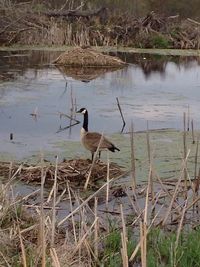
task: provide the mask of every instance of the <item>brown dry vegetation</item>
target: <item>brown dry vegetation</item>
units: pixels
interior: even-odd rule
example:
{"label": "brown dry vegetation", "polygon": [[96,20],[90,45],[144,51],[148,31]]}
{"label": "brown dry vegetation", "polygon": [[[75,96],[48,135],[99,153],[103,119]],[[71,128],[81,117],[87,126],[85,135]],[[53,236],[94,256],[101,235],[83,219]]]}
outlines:
{"label": "brown dry vegetation", "polygon": [[109,46],[128,46],[148,48],[171,48],[194,49],[198,49],[200,44],[200,23],[190,19],[182,19],[177,16],[173,17],[168,17],[160,16],[152,12],[146,16],[141,18],[137,18],[124,13],[112,13],[107,9],[101,9],[96,11],[92,10],[78,10],[74,9],[73,12],[68,10],[56,11],[50,11],[43,5],[35,5],[32,3],[14,4],[9,0],[10,5],[1,4],[0,9],[0,43],[4,45],[20,44],[25,45],[68,45],[72,46],[76,45]]}
{"label": "brown dry vegetation", "polygon": [[[80,186],[84,184],[88,175],[90,171],[91,165],[91,161],[82,159],[75,159],[71,160],[65,160],[58,164],[57,176],[59,189],[65,187],[68,181],[75,187]],[[20,170],[17,175],[20,179],[26,183],[32,183],[41,184],[41,166],[35,165],[29,165],[21,166],[18,164],[14,164],[12,167],[12,175],[20,168]],[[90,185],[96,188],[98,181],[102,181],[105,179],[107,171],[107,164],[103,163],[102,161],[98,161],[93,164],[92,169],[90,180]],[[44,171],[46,179],[45,180],[45,186],[51,187],[54,182],[55,166],[49,162],[44,165]],[[110,178],[114,178],[120,176],[126,172],[120,168],[117,164],[111,162],[110,167]],[[0,173],[4,176],[8,176],[10,168],[10,163],[6,162],[0,162]]]}
{"label": "brown dry vegetation", "polygon": [[80,67],[86,66],[87,67],[102,67],[117,68],[126,65],[126,63],[122,61],[122,60],[118,58],[113,56],[105,55],[89,47],[79,47],[72,50],[68,51],[67,51],[59,56],[54,62],[54,64],[61,65],[69,65],[75,67],[79,66]]}
{"label": "brown dry vegetation", "polygon": [[[63,267],[72,266],[76,267],[87,266],[125,266],[138,266],[147,267],[147,252],[156,241],[148,241],[151,230],[160,226],[170,232],[174,232],[174,240],[168,244],[173,264],[168,266],[177,266],[184,254],[178,250],[182,242],[182,233],[186,226],[195,229],[199,226],[199,175],[191,180],[188,173],[184,178],[189,154],[189,150],[182,162],[182,167],[179,173],[169,180],[161,180],[150,162],[148,182],[142,185],[135,185],[129,188],[115,183],[118,177],[110,180],[106,171],[103,178],[107,177],[107,181],[97,190],[85,197],[77,192],[77,188],[72,187],[71,182],[64,185],[62,194],[58,193],[58,186],[62,174],[66,170],[63,165],[56,162],[50,176],[43,161],[37,166],[28,166],[9,164],[1,165],[1,173],[8,181],[0,186],[0,244],[5,244],[0,246],[0,266],[47,266]],[[36,181],[40,181],[41,187],[25,197],[18,197],[14,195],[12,185],[15,178],[28,179],[27,173],[34,173]],[[84,164],[91,168],[97,167],[89,162],[81,160],[77,163],[72,161],[67,162],[68,168],[67,172],[71,172],[77,177],[77,172]],[[64,196],[71,209],[62,220],[57,215]],[[44,194],[44,187],[49,180],[53,179],[52,189]],[[39,205],[32,200],[37,193],[40,197]],[[169,264],[169,259],[160,257],[159,262]],[[102,164],[98,163],[99,167],[98,172],[102,174]],[[107,164],[112,174],[113,164]],[[113,207],[108,204],[113,201],[115,203]],[[163,254],[162,250],[156,252]],[[75,169],[74,163],[78,164]],[[134,239],[135,243],[130,242]]]}

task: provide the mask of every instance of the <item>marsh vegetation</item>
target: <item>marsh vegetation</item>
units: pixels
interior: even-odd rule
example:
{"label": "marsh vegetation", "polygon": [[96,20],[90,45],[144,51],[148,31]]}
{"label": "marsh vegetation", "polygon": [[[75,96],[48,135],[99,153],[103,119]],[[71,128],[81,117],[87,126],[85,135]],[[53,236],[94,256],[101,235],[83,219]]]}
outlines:
{"label": "marsh vegetation", "polygon": [[[1,203],[0,210],[1,226],[1,240],[6,246],[0,246],[0,265],[5,266],[109,266],[143,266],[199,266],[199,260],[199,166],[199,140],[198,121],[195,116],[196,104],[187,95],[183,98],[173,97],[180,109],[180,118],[170,105],[172,113],[177,116],[174,129],[148,129],[154,124],[150,120],[145,126],[140,124],[137,117],[133,120],[138,132],[132,132],[131,123],[128,116],[126,100],[124,92],[120,95],[115,82],[112,97],[108,98],[105,81],[116,80],[116,74],[120,78],[119,89],[129,75],[123,69],[118,74],[114,72],[86,83],[60,74],[54,72],[55,86],[59,84],[65,88],[66,79],[70,90],[64,92],[69,98],[66,112],[66,100],[59,114],[56,105],[55,112],[57,122],[62,118],[64,124],[58,129],[56,124],[47,131],[57,132],[54,138],[58,139],[58,134],[67,132],[61,139],[56,141],[57,151],[54,144],[50,158],[47,152],[36,153],[32,159],[26,157],[21,160],[2,161],[0,165],[1,181]],[[82,150],[78,139],[79,125],[68,124],[71,109],[81,105],[91,93],[90,83],[94,86],[97,81],[97,98],[95,93],[94,101],[101,100],[101,95],[113,103],[113,109],[107,111],[106,116],[101,117],[101,121],[109,121],[108,133],[114,142],[118,143],[121,152],[114,157],[105,153],[102,161],[92,162],[86,159],[89,155]],[[1,83],[10,87],[11,91],[14,84],[18,85],[21,93],[27,93],[26,88],[33,88],[44,80],[52,86],[53,80],[49,81],[41,75],[47,73],[46,62],[57,57],[59,53],[38,52],[29,52],[36,66],[38,56],[39,68],[34,69],[24,52],[18,57],[16,52],[4,52],[2,59],[7,67],[12,64],[14,74],[11,80]],[[156,57],[155,61],[148,55],[132,55],[122,54],[122,58],[139,65],[147,82],[154,73],[164,75],[168,64],[163,57]],[[41,127],[40,120],[45,117],[42,109],[32,108],[39,104],[37,96],[30,110],[29,99],[17,101],[28,104],[30,111],[22,112],[27,116],[28,126]],[[1,99],[2,116],[7,124],[12,119],[4,114],[11,114],[14,120],[18,108],[13,114],[5,101],[8,91],[4,92]],[[173,57],[173,64],[178,64],[178,69],[190,69],[194,64],[194,58],[185,58]],[[115,88],[126,122],[124,132],[120,134],[122,123],[116,100],[113,95]],[[16,148],[19,154],[28,147],[17,144],[16,140],[17,132],[13,132],[13,140],[7,141],[12,148]],[[35,74],[35,79],[31,80],[23,79],[30,70]],[[23,68],[15,74],[14,61],[22,64]],[[100,113],[97,109],[95,119],[92,119],[94,128],[99,125],[97,118]],[[134,110],[141,110],[136,99]],[[168,116],[168,112],[163,122],[166,126]],[[46,111],[49,115],[52,126],[52,113]],[[62,77],[63,83],[58,83],[58,77]],[[157,127],[163,126],[159,119]],[[117,124],[113,121],[116,112]],[[61,108],[61,98],[59,98],[59,108]],[[190,105],[184,103],[186,98]],[[40,140],[45,132],[41,132]],[[53,92],[58,94],[53,86]],[[146,91],[151,92],[149,86]],[[130,101],[131,94],[128,88]],[[170,104],[166,101],[164,106]],[[12,103],[12,98],[7,98]],[[22,122],[26,125],[26,120]]]}
{"label": "marsh vegetation", "polygon": [[[83,2],[75,1],[67,1],[56,9],[44,2],[37,1],[17,3],[13,1],[0,1],[1,16],[0,25],[0,41],[1,45],[11,45],[15,44],[26,45],[57,45],[78,46],[82,45],[99,46],[124,46],[146,48],[169,48],[192,49],[199,49],[199,31],[200,23],[193,18],[188,17],[186,18],[178,13],[174,13],[176,9],[165,9],[160,12],[156,4],[151,3],[146,13],[139,16],[140,12],[131,12],[129,8],[130,4],[125,5],[124,1],[113,9],[110,4],[105,1],[105,5],[88,1]],[[193,8],[196,12],[199,8],[199,4],[194,1]],[[133,5],[137,11],[138,6],[136,2]],[[163,7],[167,4],[162,1],[160,3]],[[144,10],[144,4],[140,7]],[[188,6],[185,10],[188,12]],[[172,5],[177,6],[174,2]],[[123,4],[126,8],[122,8]]]}
{"label": "marsh vegetation", "polygon": [[[1,188],[0,224],[1,242],[5,243],[0,248],[1,266],[120,266],[198,266],[200,262],[199,253],[199,184],[199,142],[197,137],[199,134],[195,133],[195,141],[186,131],[179,133],[179,138],[183,140],[179,147],[180,151],[179,170],[166,174],[171,177],[163,179],[159,174],[162,169],[157,169],[157,153],[154,149],[153,140],[153,132],[145,132],[147,157],[146,163],[147,171],[142,177],[148,181],[142,183],[137,180],[138,171],[142,167],[137,165],[137,142],[135,138],[135,133],[131,133],[131,157],[129,169],[122,171],[108,159],[106,163],[78,160],[59,163],[57,157],[54,162],[45,162],[41,153],[40,162],[36,165],[5,163],[1,162],[0,167],[2,179]],[[19,184],[19,180],[32,185],[32,192],[20,194],[15,185]],[[173,164],[174,158],[166,160],[166,166]]]}
{"label": "marsh vegetation", "polygon": [[[116,1],[115,9],[112,1],[88,1],[35,1],[29,2],[15,1],[0,1],[0,43],[5,46],[18,46],[19,51],[12,47],[1,48],[0,57],[0,145],[0,266],[33,267],[88,267],[92,266],[107,267],[165,267],[200,267],[199,246],[200,228],[199,222],[200,182],[199,151],[199,83],[199,63],[198,50],[200,42],[199,3],[193,0],[188,7],[188,1]],[[109,71],[105,68],[84,68],[83,59],[81,68],[62,66],[57,67],[53,64],[63,51],[76,51],[67,46],[78,46],[90,50],[89,46],[98,46],[98,50],[110,55],[119,56],[126,63],[123,69]],[[82,106],[87,107],[91,115],[91,129],[104,132],[120,149],[120,153],[110,155],[104,151],[101,161],[97,159],[98,150],[93,160],[87,159],[89,155],[79,144],[80,121],[75,112]],[[170,51],[165,48],[193,48],[193,50]],[[32,44],[38,47],[24,49],[22,46]],[[151,55],[140,48],[152,48]],[[45,51],[40,50],[43,45],[51,46]],[[164,48],[155,52],[154,48]]]}

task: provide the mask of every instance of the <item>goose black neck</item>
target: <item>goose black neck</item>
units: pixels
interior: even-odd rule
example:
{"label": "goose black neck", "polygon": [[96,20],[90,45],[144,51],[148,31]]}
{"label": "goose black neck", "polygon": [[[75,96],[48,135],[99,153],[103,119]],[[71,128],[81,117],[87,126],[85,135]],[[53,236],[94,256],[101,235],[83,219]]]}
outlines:
{"label": "goose black neck", "polygon": [[86,132],[88,132],[88,114],[87,110],[84,114],[83,127]]}

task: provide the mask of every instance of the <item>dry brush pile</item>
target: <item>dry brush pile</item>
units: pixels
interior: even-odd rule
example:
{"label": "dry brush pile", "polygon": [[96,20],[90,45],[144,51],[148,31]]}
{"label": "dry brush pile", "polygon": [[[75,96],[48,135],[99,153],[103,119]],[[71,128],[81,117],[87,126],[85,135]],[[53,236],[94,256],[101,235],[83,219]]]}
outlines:
{"label": "dry brush pile", "polygon": [[[90,176],[90,187],[97,188],[98,181],[103,181],[106,177],[108,165],[101,161],[96,161],[92,164],[91,160],[79,159],[74,159],[70,160],[65,160],[59,163],[56,170],[55,164],[48,162],[43,166],[43,170],[45,175],[45,187],[50,187],[54,184],[54,179],[55,171],[57,171],[58,189],[65,187],[68,181],[74,187],[80,186],[79,187],[83,186],[89,174]],[[8,177],[8,174],[16,176],[22,181],[28,184],[30,183],[39,184],[40,186],[41,180],[41,165],[29,165],[25,164],[23,165],[15,163],[16,164],[11,164],[8,162],[0,162],[0,172],[1,176]],[[109,170],[109,174],[110,178],[114,178],[120,176],[126,172],[118,166],[118,165],[114,163],[110,163]]]}
{"label": "dry brush pile", "polygon": [[36,5],[32,3],[27,3],[15,4],[9,1],[10,5],[0,4],[0,43],[6,45],[18,44],[29,45],[68,45],[72,46],[76,45],[109,46],[129,46],[147,48],[171,48],[194,49],[198,49],[200,42],[200,23],[191,19],[182,19],[178,16],[167,17],[161,16],[152,12],[141,18],[136,18],[127,14],[112,12],[106,8],[102,8],[98,10],[83,10],[77,9],[69,10],[49,11],[44,5]]}

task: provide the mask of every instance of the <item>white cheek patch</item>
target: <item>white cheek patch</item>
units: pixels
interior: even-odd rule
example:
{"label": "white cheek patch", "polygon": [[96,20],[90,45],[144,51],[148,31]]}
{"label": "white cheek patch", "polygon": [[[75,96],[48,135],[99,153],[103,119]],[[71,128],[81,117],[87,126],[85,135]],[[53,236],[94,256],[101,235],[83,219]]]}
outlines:
{"label": "white cheek patch", "polygon": [[82,127],[80,132],[81,134],[81,136],[85,134],[86,132],[84,128]]}
{"label": "white cheek patch", "polygon": [[85,114],[86,112],[86,110],[85,109],[80,113]]}

